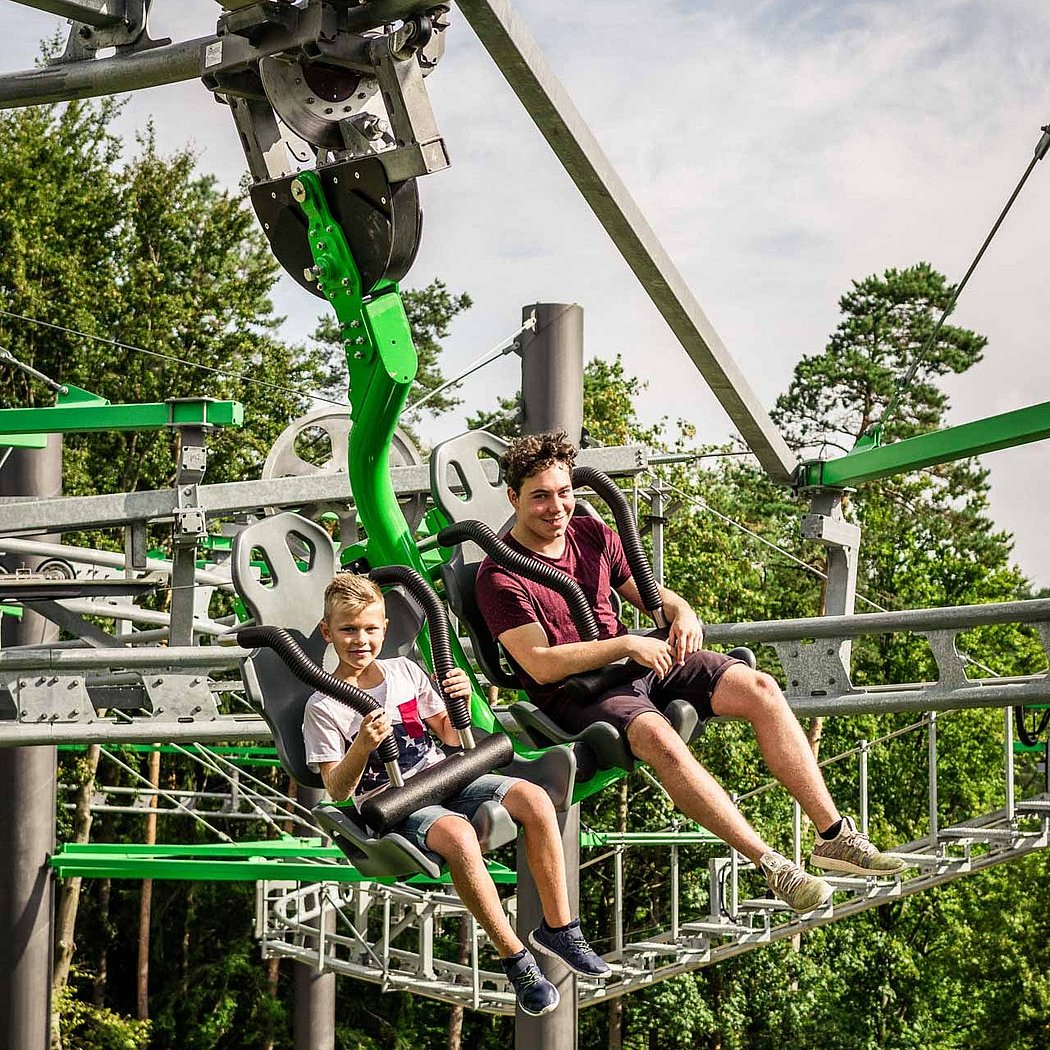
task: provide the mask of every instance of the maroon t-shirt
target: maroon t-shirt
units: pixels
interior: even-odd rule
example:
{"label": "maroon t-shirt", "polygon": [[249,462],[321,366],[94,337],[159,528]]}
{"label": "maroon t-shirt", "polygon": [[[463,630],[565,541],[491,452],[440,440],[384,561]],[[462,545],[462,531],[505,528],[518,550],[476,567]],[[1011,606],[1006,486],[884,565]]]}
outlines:
{"label": "maroon t-shirt", "polygon": [[[547,558],[525,548],[508,533],[501,538],[512,548],[552,565],[577,581],[594,609],[599,627],[599,638],[604,639],[627,633],[627,629],[618,619],[609,596],[632,576],[618,535],[599,519],[586,515],[571,518],[566,533],[566,547],[560,559]],[[550,646],[578,642],[580,637],[565,599],[555,591],[500,567],[486,556],[477,573],[475,598],[492,635],[497,639],[506,631],[537,622],[544,629]],[[540,707],[557,691],[557,683],[539,684],[519,668],[518,675],[526,692]]]}

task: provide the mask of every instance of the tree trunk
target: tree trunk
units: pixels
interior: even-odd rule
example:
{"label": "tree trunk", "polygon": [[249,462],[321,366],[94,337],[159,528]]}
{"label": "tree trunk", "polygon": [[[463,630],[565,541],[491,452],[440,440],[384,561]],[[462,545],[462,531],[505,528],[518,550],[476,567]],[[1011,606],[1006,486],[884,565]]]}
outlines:
{"label": "tree trunk", "polygon": [[97,1008],[105,1005],[108,975],[108,951],[111,938],[110,925],[110,910],[112,883],[108,877],[99,881],[99,905],[100,923],[103,933],[99,948],[95,974],[92,985],[92,1002]]}
{"label": "tree trunk", "polygon": [[[145,879],[142,883],[140,906],[137,973],[137,1017],[141,1020],[149,1019],[149,961],[152,894],[152,879]],[[156,844],[157,816],[156,818],[157,796],[154,792],[149,799],[149,813],[146,824],[145,845]],[[160,751],[158,746],[149,756],[148,779],[154,789],[159,788],[160,770]]]}
{"label": "tree trunk", "polygon": [[[447,1035],[447,1050],[461,1050],[464,1018],[464,1008],[460,1005],[454,1005],[450,1008]],[[471,933],[471,920],[469,916],[463,915],[459,921],[456,959],[459,964],[465,965],[470,961]]]}
{"label": "tree trunk", "polygon": [[[52,980],[53,992],[58,993],[66,986],[75,949],[75,928],[82,883],[81,876],[75,876],[61,881],[56,912],[56,946]],[[90,745],[86,751],[84,777],[76,792],[73,824],[74,834],[71,841],[80,844],[89,842],[92,820],[90,806],[101,749],[99,745]]]}
{"label": "tree trunk", "polygon": [[806,736],[815,759],[819,761],[819,753],[824,721],[823,716],[818,716],[811,719]]}
{"label": "tree trunk", "polygon": [[[811,720],[807,733],[807,739],[815,759],[819,762],[819,752],[824,720],[818,715]],[[818,615],[823,616],[827,614],[827,581],[826,577],[821,580],[819,600]],[[826,563],[825,572],[831,567]]]}
{"label": "tree trunk", "polygon": [[[266,960],[266,981],[268,994],[272,1000],[277,998],[279,987],[279,967],[280,959],[277,955]],[[272,1021],[261,1050],[274,1050],[275,1040]]]}

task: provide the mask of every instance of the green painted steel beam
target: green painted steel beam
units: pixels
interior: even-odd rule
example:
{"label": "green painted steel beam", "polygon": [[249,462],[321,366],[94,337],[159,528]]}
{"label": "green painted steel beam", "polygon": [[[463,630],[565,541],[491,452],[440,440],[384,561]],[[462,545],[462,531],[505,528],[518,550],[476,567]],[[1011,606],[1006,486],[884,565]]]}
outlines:
{"label": "green painted steel beam", "polygon": [[[392,883],[399,880],[361,875],[335,846],[322,846],[320,838],[300,839],[289,837],[285,839],[199,845],[154,845],[107,843],[63,844],[50,860],[51,867],[59,877],[150,879],[185,881],[278,881],[357,883],[366,882]],[[496,883],[516,883],[516,872],[490,860],[487,867]],[[452,880],[445,872],[438,880],[421,874],[402,880],[413,885],[447,885]]]}
{"label": "green painted steel beam", "polygon": [[889,476],[1040,440],[1050,437],[1050,401],[885,445],[874,443],[860,445],[840,458],[803,463],[799,469],[797,488],[802,489],[818,487],[843,488]]}
{"label": "green painted steel beam", "polygon": [[244,407],[238,402],[205,398],[177,399],[158,403],[114,404],[89,392],[70,386],[58,398],[54,407],[0,409],[0,433],[4,438],[76,432],[154,430],[183,426],[219,427],[243,425]]}
{"label": "green painted steel beam", "polygon": [[46,446],[47,439],[46,434],[30,434],[4,433],[0,432],[0,448],[29,448],[40,449]]}

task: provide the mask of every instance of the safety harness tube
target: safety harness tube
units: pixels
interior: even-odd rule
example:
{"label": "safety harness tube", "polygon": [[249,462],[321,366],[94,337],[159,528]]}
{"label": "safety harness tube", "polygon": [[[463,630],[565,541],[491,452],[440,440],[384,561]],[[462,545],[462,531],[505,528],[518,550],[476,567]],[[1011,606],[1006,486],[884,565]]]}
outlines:
{"label": "safety harness tube", "polygon": [[371,569],[369,575],[379,585],[402,585],[421,606],[428,626],[434,669],[451,722],[459,734],[464,749],[471,749],[475,746],[471,726],[470,710],[467,698],[451,697],[444,692],[443,682],[456,665],[453,655],[448,621],[442,603],[432,588],[422,575],[412,567],[400,565],[390,565]]}
{"label": "safety harness tube", "polygon": [[573,470],[572,479],[574,487],[586,485],[595,491],[607,504],[612,511],[623,548],[642,602],[658,627],[667,626],[659,587],[643,546],[631,508],[623,492],[609,476],[593,467],[579,466]]}
{"label": "safety harness tube", "polygon": [[468,540],[477,543],[496,564],[516,572],[532,581],[548,587],[565,599],[581,640],[593,641],[599,638],[599,627],[592,608],[584,592],[577,582],[560,570],[515,550],[502,541],[488,526],[478,521],[463,521],[446,526],[438,534],[438,541],[443,546],[451,547]]}
{"label": "safety harness tube", "polygon": [[[363,716],[382,709],[380,704],[366,692],[330,674],[313,662],[290,633],[283,628],[271,625],[255,625],[237,630],[237,641],[244,648],[260,647],[273,649],[298,679],[355,710]],[[400,787],[404,784],[398,761],[398,747],[392,733],[380,743],[377,750],[393,786]]]}

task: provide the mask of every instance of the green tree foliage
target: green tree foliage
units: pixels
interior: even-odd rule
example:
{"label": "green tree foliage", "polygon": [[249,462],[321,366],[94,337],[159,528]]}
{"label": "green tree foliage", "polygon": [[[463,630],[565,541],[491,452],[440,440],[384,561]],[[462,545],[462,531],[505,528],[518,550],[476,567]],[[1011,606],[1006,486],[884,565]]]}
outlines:
{"label": "green tree foliage", "polygon": [[[158,154],[150,131],[141,139],[137,153],[119,167],[120,144],[109,128],[117,105],[73,103],[59,110],[44,107],[9,111],[0,118],[0,309],[62,327],[50,328],[8,316],[0,317],[0,345],[56,381],[84,387],[113,401],[162,401],[176,397],[209,396],[241,400],[246,408],[245,428],[212,435],[208,481],[232,480],[253,476],[283,425],[309,407],[308,392],[320,382],[320,371],[302,348],[287,347],[274,336],[278,322],[269,297],[278,271],[249,210],[195,170],[194,154],[187,150],[166,158]],[[173,437],[167,431],[69,435],[65,443],[65,489],[72,494],[128,491],[169,485],[173,471]],[[53,393],[10,367],[0,374],[0,396],[9,406],[51,404]]]}

